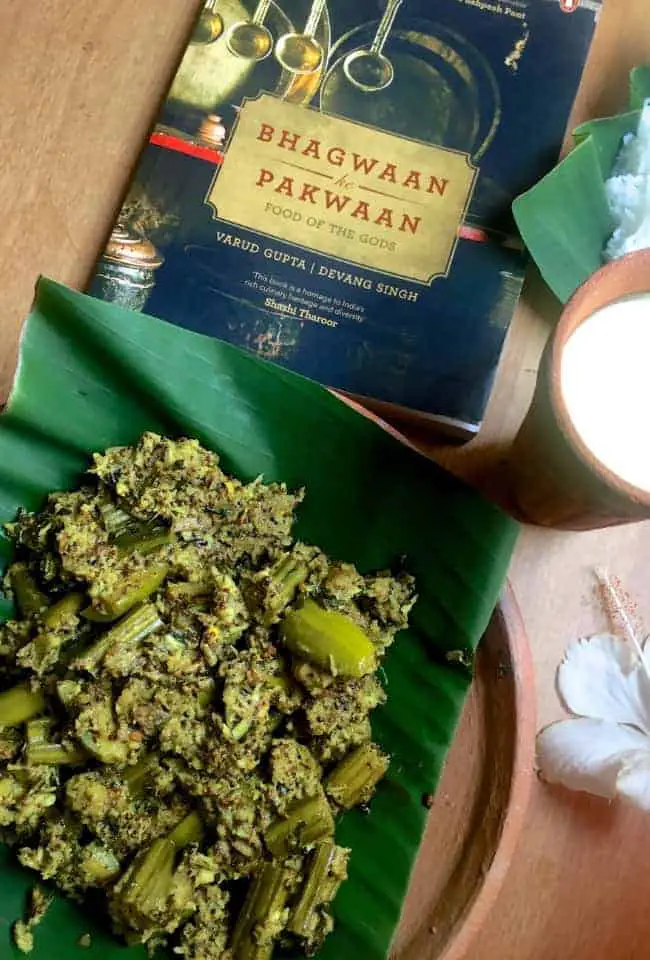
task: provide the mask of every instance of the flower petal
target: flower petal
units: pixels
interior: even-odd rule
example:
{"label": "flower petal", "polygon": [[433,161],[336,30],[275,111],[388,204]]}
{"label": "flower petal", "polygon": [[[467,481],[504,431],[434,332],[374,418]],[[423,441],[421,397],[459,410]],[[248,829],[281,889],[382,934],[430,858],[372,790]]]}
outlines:
{"label": "flower petal", "polygon": [[628,642],[612,635],[599,635],[591,638],[578,640],[568,647],[563,661],[558,669],[557,680],[558,691],[569,711],[579,716],[632,725],[650,735],[650,683],[637,655]]}
{"label": "flower petal", "polygon": [[595,795],[612,799],[617,795],[619,776],[622,770],[626,770],[623,785],[629,793],[639,796],[643,794],[635,777],[640,775],[627,770],[625,764],[632,754],[650,757],[650,739],[635,729],[604,721],[578,718],[558,722],[547,727],[537,735],[537,757],[540,774],[548,782],[559,783],[572,790],[584,791]]}
{"label": "flower petal", "polygon": [[617,791],[623,801],[646,811],[650,811],[650,753],[643,751],[636,751],[632,754],[628,754],[623,763],[617,781]]}

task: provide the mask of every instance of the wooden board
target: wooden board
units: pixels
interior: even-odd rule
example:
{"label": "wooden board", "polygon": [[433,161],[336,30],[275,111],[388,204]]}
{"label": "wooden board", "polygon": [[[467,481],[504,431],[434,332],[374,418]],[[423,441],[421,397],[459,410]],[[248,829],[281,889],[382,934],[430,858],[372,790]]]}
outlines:
{"label": "wooden board", "polygon": [[[187,39],[199,0],[79,0],[67,5],[58,0],[4,0],[0,5],[0,34],[5,42],[0,67],[2,105],[0,195],[3,199],[0,223],[0,392],[6,392],[13,373],[20,324],[28,311],[38,273],[82,285],[106,236],[153,117]],[[647,957],[650,932],[647,891],[650,887],[650,859],[647,854],[648,815],[534,782],[525,824],[501,892],[463,960],[632,960]],[[555,671],[567,642],[607,626],[592,598],[592,566],[605,565],[620,576],[639,601],[650,625],[650,524],[575,536],[528,529],[523,533],[511,572],[533,651],[540,724],[563,715],[554,687]],[[436,449],[437,458],[490,494],[501,496],[501,461],[531,399],[540,350],[557,316],[557,307],[538,281],[528,285],[509,338],[485,424],[478,439],[461,450]],[[626,104],[629,68],[650,60],[650,21],[647,0],[606,0],[572,121],[613,113]]]}
{"label": "wooden board", "polygon": [[393,960],[458,960],[469,955],[470,945],[495,900],[505,876],[525,817],[532,779],[535,726],[534,691],[532,660],[521,617],[511,589],[507,588],[480,647],[476,663],[475,680],[434,802],[392,953]]}

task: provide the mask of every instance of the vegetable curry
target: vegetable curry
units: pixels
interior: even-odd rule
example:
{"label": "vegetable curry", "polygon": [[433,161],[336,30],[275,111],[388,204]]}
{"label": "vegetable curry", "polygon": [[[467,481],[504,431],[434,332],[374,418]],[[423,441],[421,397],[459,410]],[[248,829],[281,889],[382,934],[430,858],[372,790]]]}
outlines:
{"label": "vegetable curry", "polygon": [[76,898],[101,890],[116,934],[153,950],[166,943],[188,960],[270,960],[276,945],[290,944],[311,956],[333,927],[330,905],[346,875],[349,851],[335,844],[336,819],[344,811],[369,802],[390,761],[372,741],[370,714],[386,697],[377,675],[386,649],[405,624],[415,599],[413,578],[405,572],[361,575],[352,565],[327,558],[319,548],[292,540],[293,515],[304,494],[289,492],[283,484],[243,483],[223,473],[217,456],[190,439],[172,440],[146,433],[137,444],[97,454],[80,490],[52,494],[41,513],[22,512],[8,528],[17,555],[5,578],[20,616],[0,627],[0,827],[22,863]]}

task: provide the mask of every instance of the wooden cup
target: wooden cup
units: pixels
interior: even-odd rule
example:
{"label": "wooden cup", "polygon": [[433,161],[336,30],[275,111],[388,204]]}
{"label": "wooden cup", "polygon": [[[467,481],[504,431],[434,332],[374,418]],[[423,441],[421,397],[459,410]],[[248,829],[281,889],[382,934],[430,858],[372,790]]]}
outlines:
{"label": "wooden cup", "polygon": [[[522,521],[537,525],[569,530],[587,530],[634,522],[650,518],[650,494],[626,482],[596,459],[575,430],[568,413],[561,390],[561,364],[564,347],[573,333],[596,311],[624,297],[650,293],[650,250],[631,254],[605,266],[580,287],[566,306],[558,325],[543,354],[532,404],[511,449],[508,460],[510,492]],[[639,444],[648,444],[648,435],[638,437]]]}

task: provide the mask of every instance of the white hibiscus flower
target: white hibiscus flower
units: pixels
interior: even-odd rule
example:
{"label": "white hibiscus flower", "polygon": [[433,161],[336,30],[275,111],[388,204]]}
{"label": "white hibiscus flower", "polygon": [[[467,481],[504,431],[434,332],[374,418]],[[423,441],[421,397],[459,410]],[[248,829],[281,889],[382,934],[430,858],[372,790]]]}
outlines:
{"label": "white hibiscus flower", "polygon": [[[549,782],[610,799],[616,798],[650,812],[650,667],[646,650],[642,648],[624,611],[620,609],[627,638],[606,634],[579,640],[569,646],[557,675],[558,692],[572,718],[552,724],[540,732],[537,739],[537,753],[540,776]],[[614,600],[620,608],[620,600],[615,595]]]}

